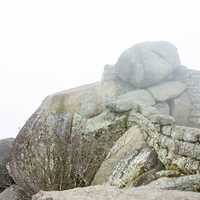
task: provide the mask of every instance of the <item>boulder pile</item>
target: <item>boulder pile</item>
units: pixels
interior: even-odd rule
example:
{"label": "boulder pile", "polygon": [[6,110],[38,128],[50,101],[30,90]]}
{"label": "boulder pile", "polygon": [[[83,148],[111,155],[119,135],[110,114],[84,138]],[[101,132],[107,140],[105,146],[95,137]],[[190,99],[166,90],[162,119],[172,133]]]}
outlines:
{"label": "boulder pile", "polygon": [[[33,200],[45,200],[49,199],[56,200],[79,199],[99,199],[110,199],[109,195],[122,200],[131,199],[135,200],[152,199],[180,199],[188,195],[188,199],[200,199],[200,188],[200,71],[191,70],[181,64],[177,49],[169,42],[160,41],[158,42],[146,42],[137,44],[122,53],[115,65],[106,65],[100,82],[56,93],[47,97],[36,111],[28,120],[15,139],[9,158],[4,166],[10,181],[16,184],[14,192],[17,200],[17,195],[26,194],[21,200],[30,199],[33,195]],[[38,192],[42,190],[47,191],[57,190],[62,192]],[[188,193],[169,190],[193,191]],[[0,194],[0,196],[5,195],[9,188]],[[87,188],[70,190],[78,187],[85,187]],[[5,183],[0,178],[0,186]],[[91,196],[85,195],[89,192]],[[2,145],[0,142],[0,152]]]}

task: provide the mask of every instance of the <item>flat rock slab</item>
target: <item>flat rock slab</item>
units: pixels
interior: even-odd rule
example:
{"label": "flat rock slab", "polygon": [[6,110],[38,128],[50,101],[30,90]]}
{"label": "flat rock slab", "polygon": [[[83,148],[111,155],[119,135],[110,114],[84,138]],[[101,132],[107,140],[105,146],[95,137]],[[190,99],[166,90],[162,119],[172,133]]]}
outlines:
{"label": "flat rock slab", "polygon": [[146,90],[133,90],[135,91],[128,92],[124,94],[117,97],[115,101],[109,102],[106,106],[107,108],[113,112],[117,112],[117,113],[129,111],[132,109],[133,109],[137,110],[137,106],[138,104],[141,105],[150,106],[155,105],[156,102],[155,101],[151,94]]}
{"label": "flat rock slab", "polygon": [[123,190],[112,187],[106,186],[94,186],[92,187],[82,188],[78,188],[71,190],[64,191],[58,192],[52,191],[54,192],[41,192],[33,196],[32,200],[159,200],[199,200],[200,198],[200,193],[190,192],[185,192],[170,190],[158,190],[145,188],[141,189],[129,189]]}
{"label": "flat rock slab", "polygon": [[166,82],[162,84],[158,85],[148,88],[148,90],[152,95],[156,101],[164,102],[165,101],[170,99],[175,98],[181,94],[186,89],[186,85],[183,83],[176,81],[169,81],[171,82]]}

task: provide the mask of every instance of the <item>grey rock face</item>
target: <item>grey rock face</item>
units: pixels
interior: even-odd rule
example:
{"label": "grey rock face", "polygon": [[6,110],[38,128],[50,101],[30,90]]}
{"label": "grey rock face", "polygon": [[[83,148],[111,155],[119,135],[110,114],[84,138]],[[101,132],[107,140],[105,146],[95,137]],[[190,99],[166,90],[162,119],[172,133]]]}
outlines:
{"label": "grey rock face", "polygon": [[15,139],[10,138],[8,139],[6,139],[0,140],[0,192],[4,190],[6,188],[10,186],[13,182],[12,178],[10,177],[6,168],[7,162],[9,161],[10,157],[10,153],[14,140]]}
{"label": "grey rock face", "polygon": [[174,81],[170,81],[172,82],[166,82],[159,85],[158,85],[148,88],[148,90],[152,95],[156,101],[160,102],[164,102],[170,99],[172,99],[180,95],[186,89],[186,85],[180,82]]}
{"label": "grey rock face", "polygon": [[199,142],[200,134],[200,130],[198,129],[187,127],[175,126],[173,118],[168,116],[162,115],[153,115],[148,119],[141,115],[137,113],[136,114],[132,113],[128,119],[129,126],[132,126],[132,124],[137,124],[143,132],[145,140],[150,146],[154,148],[158,155],[159,160],[164,164],[167,169],[174,169],[179,170],[187,174],[193,174],[198,173],[200,165],[199,159],[200,149]]}
{"label": "grey rock face", "polygon": [[0,200],[30,200],[32,199],[28,197],[21,188],[15,185],[13,185],[11,186],[6,189],[1,193],[0,194]]}
{"label": "grey rock face", "polygon": [[146,42],[137,44],[123,52],[115,66],[117,76],[121,78],[121,79],[130,83],[134,86],[138,88],[145,88],[158,83],[167,78],[176,68],[176,66],[180,64],[180,62],[176,47],[169,43],[160,41],[161,42]]}
{"label": "grey rock face", "polygon": [[134,154],[134,152],[146,146],[143,136],[140,130],[136,127],[132,127],[125,133],[120,137],[109,152],[107,156],[103,162],[102,163],[93,180],[92,184],[94,185],[98,185],[107,183],[109,181],[109,177],[113,174],[115,168],[119,162],[127,158],[127,156]]}
{"label": "grey rock face", "polygon": [[158,161],[156,153],[151,150],[151,149],[147,147],[148,148],[139,149],[135,151],[130,155],[126,158],[120,161],[116,166],[111,176],[109,181],[110,185],[115,186],[121,188],[137,184],[139,180],[141,175],[145,174],[147,172],[156,168],[162,168],[160,162]]}
{"label": "grey rock face", "polygon": [[[90,118],[83,114],[82,105],[82,95],[87,94],[88,90],[84,93],[78,92],[63,93],[48,97],[43,103],[41,107],[32,115],[20,132],[16,139],[9,164],[9,171],[15,182],[25,190],[29,194],[33,194],[37,192],[41,189],[46,190],[59,190],[68,189],[80,186],[86,186],[90,184],[97,170],[114,143],[127,129],[127,118],[126,114],[118,115],[108,112],[99,114],[95,111],[96,115]],[[97,104],[101,108],[101,103]],[[96,94],[99,101],[100,97]],[[93,88],[95,92],[97,90]]]}
{"label": "grey rock face", "polygon": [[41,191],[41,192],[34,196],[32,200],[81,200],[133,200],[186,200],[198,200],[200,199],[200,195],[199,193],[191,192],[186,192],[170,190],[159,190],[148,188],[127,189],[123,190],[114,187],[104,186],[91,186],[93,187],[80,188],[76,188],[76,189],[58,192],[54,191],[55,192],[45,192]]}

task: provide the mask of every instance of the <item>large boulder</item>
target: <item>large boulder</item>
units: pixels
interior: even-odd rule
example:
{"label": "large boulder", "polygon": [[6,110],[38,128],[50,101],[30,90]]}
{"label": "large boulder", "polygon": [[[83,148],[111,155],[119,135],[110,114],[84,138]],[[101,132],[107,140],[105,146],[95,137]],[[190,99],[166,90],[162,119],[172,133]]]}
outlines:
{"label": "large boulder", "polygon": [[57,191],[49,192],[44,192],[42,191],[34,196],[32,200],[79,200],[132,200],[183,200],[198,200],[200,199],[200,195],[199,193],[191,192],[186,192],[171,190],[158,190],[149,188],[127,189],[123,190],[115,188],[116,187],[102,186],[93,186],[91,187],[81,188],[77,188],[70,190],[58,192]]}
{"label": "large boulder", "polygon": [[146,42],[137,44],[123,52],[115,66],[116,71],[116,75],[121,79],[130,83],[134,86],[138,88],[145,88],[157,84],[166,79],[176,70],[176,66],[180,65],[180,60],[177,51],[176,47],[169,43],[164,41],[158,42]]}
{"label": "large boulder", "polygon": [[101,92],[101,88],[99,84],[95,84],[55,94],[47,97],[40,107],[30,118],[26,123],[18,135],[14,144],[8,168],[11,175],[17,184],[23,188],[27,193],[32,194],[37,193],[40,189],[47,190],[60,190],[73,188],[79,186],[86,186],[90,184],[97,170],[116,140],[127,130],[127,114],[117,114],[107,111],[103,112],[103,106]]}
{"label": "large boulder", "polygon": [[27,196],[23,190],[18,186],[17,185],[13,185],[11,186],[6,189],[1,193],[0,194],[0,200],[31,200],[31,198]]}
{"label": "large boulder", "polygon": [[13,138],[10,138],[6,139],[0,140],[0,192],[4,190],[4,189],[8,187],[12,184],[13,184],[13,180],[12,179],[9,175],[6,167],[8,160],[9,162],[10,157],[10,153],[14,140]]}

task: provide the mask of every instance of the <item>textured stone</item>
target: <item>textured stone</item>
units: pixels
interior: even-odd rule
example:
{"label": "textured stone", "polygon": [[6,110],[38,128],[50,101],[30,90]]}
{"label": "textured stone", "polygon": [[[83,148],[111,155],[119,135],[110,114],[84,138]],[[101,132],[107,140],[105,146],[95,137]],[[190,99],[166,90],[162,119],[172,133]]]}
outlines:
{"label": "textured stone", "polygon": [[155,119],[154,115],[150,116],[150,120],[146,118],[138,113],[131,113],[128,119],[128,124],[130,127],[137,124],[140,129],[145,137],[145,141],[157,152],[159,160],[163,163],[166,169],[172,169],[179,170],[185,174],[197,174],[200,170],[200,147],[199,142],[200,134],[199,129],[192,128],[188,127],[183,127],[175,126],[173,121],[171,117],[162,115],[157,115]]}
{"label": "textured stone", "polygon": [[[86,186],[90,184],[97,170],[116,140],[127,130],[127,118],[126,114],[121,115],[108,112],[103,112],[103,99],[101,93],[101,86],[97,84],[93,84],[79,88],[54,94],[47,97],[40,107],[30,118],[26,123],[16,138],[8,167],[10,173],[16,183],[23,188],[27,193],[32,194],[37,193],[40,189],[47,190],[60,190],[72,188],[79,186]],[[91,93],[92,97],[86,97]]]}
{"label": "textured stone", "polygon": [[159,189],[174,190],[191,191],[200,191],[200,175],[192,175],[188,176],[184,176],[169,178],[166,177],[158,179],[159,180],[154,181],[147,185],[147,186],[152,188],[155,189]]}
{"label": "textured stone", "polygon": [[166,79],[169,75],[173,73],[176,68],[176,66],[180,64],[180,62],[176,47],[167,42],[161,41],[159,42],[146,42],[137,44],[123,52],[115,66],[116,70],[116,73],[121,79],[130,83],[134,86],[138,88],[143,88],[151,86],[156,84]]}
{"label": "textured stone", "polygon": [[156,101],[161,102],[168,101],[166,100],[172,99],[180,95],[186,89],[186,85],[183,83],[176,81],[172,81],[170,82],[166,82],[159,85],[158,85],[148,88],[148,90],[152,95]]}
{"label": "textured stone", "polygon": [[200,194],[195,192],[186,192],[171,190],[159,190],[147,188],[127,189],[122,190],[114,187],[104,186],[91,186],[93,187],[80,188],[76,188],[76,189],[58,192],[57,191],[49,192],[45,192],[41,191],[41,192],[34,196],[32,200],[159,200],[199,200],[200,198]]}
{"label": "textured stone", "polygon": [[109,182],[110,185],[119,187],[120,188],[126,187],[137,184],[141,176],[145,173],[156,168],[161,168],[161,165],[157,158],[157,157],[156,153],[151,150],[151,149],[147,147],[148,148],[144,148],[136,150],[131,154],[122,160],[116,165],[112,175],[111,176]]}
{"label": "textured stone", "polygon": [[0,140],[0,192],[4,190],[5,188],[10,186],[13,182],[12,178],[10,177],[6,168],[7,162],[9,161],[10,157],[10,153],[14,140],[15,139],[9,138],[8,139],[4,139]]}
{"label": "textured stone", "polygon": [[106,158],[101,165],[94,178],[92,184],[95,185],[103,184],[107,182],[108,182],[109,178],[112,174],[114,170],[114,169],[119,162],[124,159],[129,155],[133,154],[137,149],[141,149],[142,147],[146,146],[143,136],[141,132],[138,128],[134,127],[132,127],[121,137],[119,138],[112,148],[108,154]]}
{"label": "textured stone", "polygon": [[19,187],[15,185],[13,185],[11,186],[6,189],[1,193],[0,194],[0,200],[31,200],[31,198],[27,196],[23,190]]}

